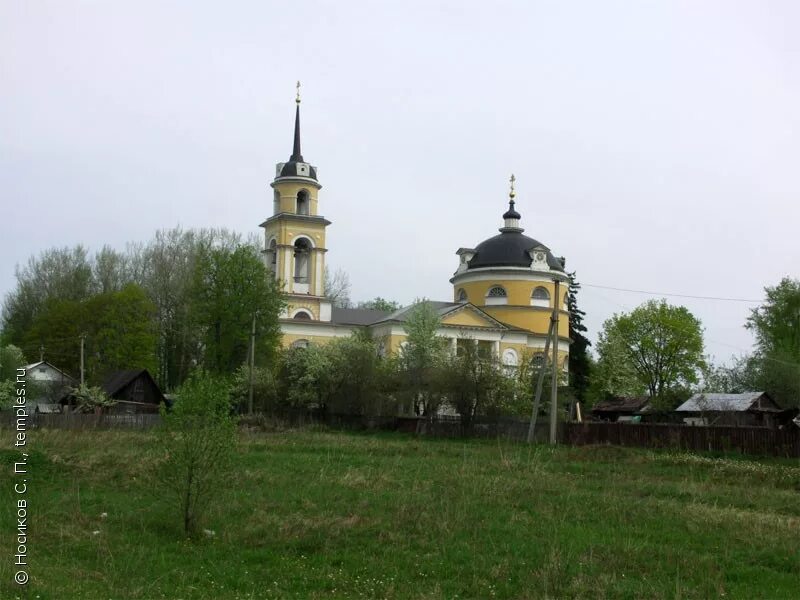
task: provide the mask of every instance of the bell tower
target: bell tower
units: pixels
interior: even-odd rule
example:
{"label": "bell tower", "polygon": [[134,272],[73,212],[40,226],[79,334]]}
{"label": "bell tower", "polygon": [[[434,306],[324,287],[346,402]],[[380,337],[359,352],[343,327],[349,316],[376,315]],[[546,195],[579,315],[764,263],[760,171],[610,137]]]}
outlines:
{"label": "bell tower", "polygon": [[303,320],[331,321],[331,303],[324,297],[324,276],[326,245],[326,228],[331,223],[318,213],[318,193],[321,187],[317,179],[317,169],[303,159],[301,149],[300,126],[300,81],[297,87],[293,150],[288,162],[277,163],[275,177],[270,185],[273,189],[273,214],[260,225],[265,231],[265,245],[264,252],[267,269],[282,283],[283,290],[288,296],[288,306],[284,318]]}

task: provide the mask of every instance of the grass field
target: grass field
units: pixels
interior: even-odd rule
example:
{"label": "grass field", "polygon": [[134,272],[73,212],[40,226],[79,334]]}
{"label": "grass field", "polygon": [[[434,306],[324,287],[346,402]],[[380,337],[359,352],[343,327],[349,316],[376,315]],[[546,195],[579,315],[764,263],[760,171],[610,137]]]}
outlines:
{"label": "grass field", "polygon": [[[398,435],[365,435],[318,432],[291,432],[242,436],[232,485],[220,491],[222,502],[206,524],[215,534],[196,542],[182,538],[180,514],[159,496],[150,476],[160,453],[148,433],[35,431],[30,442],[33,452],[29,495],[31,582],[24,593],[12,582],[13,507],[16,501],[8,474],[2,477],[0,592],[2,598],[432,598],[800,598],[800,468],[795,461],[723,459],[604,447],[550,448],[500,442],[419,439]],[[1,451],[3,473],[10,473],[16,452]]]}

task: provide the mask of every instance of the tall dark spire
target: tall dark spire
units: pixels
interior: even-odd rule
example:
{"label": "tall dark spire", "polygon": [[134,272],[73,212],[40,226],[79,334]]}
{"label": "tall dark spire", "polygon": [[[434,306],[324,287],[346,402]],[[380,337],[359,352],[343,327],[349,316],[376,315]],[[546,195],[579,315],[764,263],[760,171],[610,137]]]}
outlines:
{"label": "tall dark spire", "polygon": [[278,164],[276,179],[286,177],[299,177],[316,181],[317,177],[316,167],[306,163],[301,151],[300,126],[300,81],[297,82],[296,111],[294,132],[293,149],[292,154],[287,162]]}
{"label": "tall dark spire", "polygon": [[296,107],[296,114],[294,130],[294,136],[293,151],[289,160],[292,162],[304,162],[301,151],[300,132],[300,89],[300,83],[298,80],[297,84]]}

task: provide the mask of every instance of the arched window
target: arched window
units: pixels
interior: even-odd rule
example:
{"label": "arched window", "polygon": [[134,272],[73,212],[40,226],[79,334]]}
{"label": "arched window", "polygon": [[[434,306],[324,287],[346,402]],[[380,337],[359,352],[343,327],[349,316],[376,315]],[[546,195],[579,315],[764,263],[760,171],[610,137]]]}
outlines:
{"label": "arched window", "polygon": [[550,307],[550,295],[548,290],[541,286],[537,286],[533,291],[531,297],[531,305],[541,307]]}
{"label": "arched window", "polygon": [[569,294],[567,291],[564,295],[563,302],[563,310],[568,311],[569,309]]}
{"label": "arched window", "polygon": [[457,302],[463,303],[467,302],[467,295],[464,289],[462,288],[463,289],[459,289],[457,296]]}
{"label": "arched window", "polygon": [[312,320],[312,316],[308,311],[302,310],[298,310],[292,318],[296,320]]}
{"label": "arched window", "polygon": [[546,360],[544,353],[540,352],[534,354],[531,360],[531,366],[535,369],[539,369],[545,366]]}
{"label": "arched window", "polygon": [[297,340],[291,344],[292,349],[293,348],[308,348],[309,344],[309,341],[305,339],[299,339],[301,340]]}
{"label": "arched window", "polygon": [[308,284],[309,270],[310,254],[311,246],[308,240],[304,238],[299,238],[294,244],[294,281],[298,284]]}
{"label": "arched window", "polygon": [[278,190],[274,190],[273,209],[273,214],[278,214],[280,211],[280,195]]}
{"label": "arched window", "polygon": [[277,244],[274,238],[270,240],[267,252],[268,258],[268,268],[275,274],[277,274]]}
{"label": "arched window", "polygon": [[507,304],[508,300],[506,291],[503,287],[499,286],[492,286],[488,291],[486,295],[485,304],[488,305],[500,305]]}
{"label": "arched window", "polygon": [[309,215],[309,195],[306,190],[302,190],[297,194],[296,203],[296,213],[300,215]]}

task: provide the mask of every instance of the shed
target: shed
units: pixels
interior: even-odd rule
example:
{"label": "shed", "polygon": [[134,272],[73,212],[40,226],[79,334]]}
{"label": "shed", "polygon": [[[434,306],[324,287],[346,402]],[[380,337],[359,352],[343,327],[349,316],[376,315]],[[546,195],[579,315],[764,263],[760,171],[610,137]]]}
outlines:
{"label": "shed", "polygon": [[766,392],[759,391],[734,394],[724,393],[699,393],[694,395],[678,407],[675,412],[682,417],[684,423],[693,425],[763,426],[775,428],[779,425],[780,415],[784,412],[770,397]]}
{"label": "shed", "polygon": [[650,406],[650,396],[638,396],[636,397],[616,397],[598,402],[591,410],[591,415],[595,420],[615,422],[634,422],[639,421],[641,416],[649,410]]}

